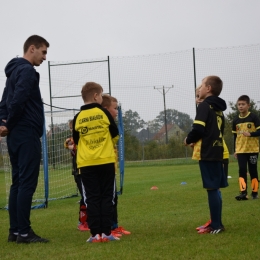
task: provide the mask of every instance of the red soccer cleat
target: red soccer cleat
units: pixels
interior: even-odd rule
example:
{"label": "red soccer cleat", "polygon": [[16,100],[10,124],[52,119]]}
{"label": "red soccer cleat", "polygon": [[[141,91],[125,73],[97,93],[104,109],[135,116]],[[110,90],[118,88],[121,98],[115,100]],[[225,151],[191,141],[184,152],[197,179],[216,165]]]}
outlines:
{"label": "red soccer cleat", "polygon": [[98,243],[102,242],[102,239],[100,235],[98,234],[93,237],[92,235],[86,242],[91,243]]}
{"label": "red soccer cleat", "polygon": [[200,231],[198,230],[206,228],[211,224],[211,220],[210,220],[203,225],[196,228],[197,231]]}
{"label": "red soccer cleat", "polygon": [[122,234],[126,235],[130,235],[131,233],[131,232],[126,230],[122,227],[118,227],[118,228],[112,230],[113,233],[121,234],[122,236]]}
{"label": "red soccer cleat", "polygon": [[224,227],[222,228],[214,229],[210,226],[208,226],[208,227],[200,229],[197,233],[200,234],[217,234],[223,231],[224,231]]}
{"label": "red soccer cleat", "polygon": [[117,232],[118,231],[111,230],[111,234],[116,237],[121,237],[123,235]]}
{"label": "red soccer cleat", "polygon": [[80,223],[78,226],[78,230],[83,232],[84,231],[89,231],[90,230],[88,226],[87,222],[83,223],[84,224]]}

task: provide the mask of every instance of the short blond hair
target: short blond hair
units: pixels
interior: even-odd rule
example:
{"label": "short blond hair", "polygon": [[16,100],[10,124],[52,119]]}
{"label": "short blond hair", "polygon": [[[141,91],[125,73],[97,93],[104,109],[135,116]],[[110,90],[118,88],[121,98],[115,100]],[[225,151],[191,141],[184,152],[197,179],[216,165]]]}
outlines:
{"label": "short blond hair", "polygon": [[88,101],[92,100],[93,97],[95,93],[99,94],[104,91],[103,90],[103,89],[101,85],[97,83],[93,82],[88,82],[82,87],[81,94],[84,102],[88,102]]}
{"label": "short blond hair", "polygon": [[102,107],[110,108],[108,107],[110,107],[112,102],[118,102],[116,98],[107,94],[106,94],[101,98],[103,98],[102,105],[101,103]]}
{"label": "short blond hair", "polygon": [[197,86],[195,90],[197,94],[198,90],[202,87],[202,84],[201,84]]}

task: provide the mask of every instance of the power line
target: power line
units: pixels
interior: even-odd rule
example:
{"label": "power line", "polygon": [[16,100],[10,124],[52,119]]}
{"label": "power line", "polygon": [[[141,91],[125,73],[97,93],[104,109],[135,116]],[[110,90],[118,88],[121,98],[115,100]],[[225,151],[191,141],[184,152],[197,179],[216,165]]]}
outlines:
{"label": "power line", "polygon": [[[160,88],[161,87],[154,87],[154,89],[157,89],[162,95],[163,93],[164,109],[164,114],[165,128],[166,144],[168,144],[168,133],[167,124],[166,109],[165,95],[170,89],[174,87],[173,85],[170,87],[166,88],[167,90],[165,93],[165,88],[164,86]],[[161,93],[160,89],[164,90]]]}

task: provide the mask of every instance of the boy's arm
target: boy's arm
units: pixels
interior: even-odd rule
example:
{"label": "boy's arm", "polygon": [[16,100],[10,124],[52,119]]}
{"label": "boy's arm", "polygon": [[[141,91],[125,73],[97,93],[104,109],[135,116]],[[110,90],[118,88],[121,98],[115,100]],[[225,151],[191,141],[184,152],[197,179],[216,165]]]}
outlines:
{"label": "boy's arm", "polygon": [[193,127],[189,134],[188,135],[186,139],[186,144],[190,144],[195,143],[200,140],[203,136],[204,131],[204,127],[195,125],[195,120],[193,126]]}
{"label": "boy's arm", "polygon": [[73,125],[72,130],[73,128],[72,132],[73,140],[76,146],[77,144],[78,146],[79,136],[79,132],[76,131],[75,128],[77,118],[79,113],[77,113],[74,117],[73,121]]}
{"label": "boy's arm", "polygon": [[255,132],[247,132],[243,133],[244,136],[251,137],[256,137],[260,136],[260,121],[259,117],[254,114],[254,118],[253,120],[256,130]]}
{"label": "boy's arm", "polygon": [[234,153],[236,153],[236,141],[237,135],[238,134],[234,133],[234,145],[233,143],[234,147]]}
{"label": "boy's arm", "polygon": [[246,137],[256,137],[260,136],[260,121],[259,117],[254,114],[252,114],[253,118],[253,122],[255,126],[256,131],[254,132],[243,132],[243,135]]}
{"label": "boy's arm", "polygon": [[249,137],[256,137],[260,136],[260,127],[259,130],[258,128],[256,132],[244,132],[243,135]]}
{"label": "boy's arm", "polygon": [[234,141],[233,145],[234,149],[234,153],[236,154],[236,140],[237,136],[236,123],[236,119],[237,118],[233,119],[232,126],[232,132],[234,136]]}
{"label": "boy's arm", "polygon": [[198,107],[198,111],[194,121],[193,124],[192,129],[189,133],[186,139],[186,144],[196,143],[197,142],[203,137],[205,129],[207,117],[208,117],[209,107],[207,103],[202,102]]}

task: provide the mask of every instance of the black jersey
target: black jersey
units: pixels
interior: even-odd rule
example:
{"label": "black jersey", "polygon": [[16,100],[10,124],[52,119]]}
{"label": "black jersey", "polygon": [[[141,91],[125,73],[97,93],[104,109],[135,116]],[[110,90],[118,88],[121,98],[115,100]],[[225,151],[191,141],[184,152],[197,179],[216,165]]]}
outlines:
{"label": "black jersey", "polygon": [[236,136],[235,151],[237,153],[258,153],[259,151],[259,137],[247,137],[243,135],[243,132],[254,132],[260,129],[260,119],[254,114],[249,112],[245,117],[238,116],[233,120],[232,133],[238,135]]}
{"label": "black jersey", "polygon": [[[209,96],[199,105],[195,119],[193,123],[193,127],[192,131],[188,135],[186,140],[186,144],[195,143],[195,149],[199,152],[198,156],[200,160],[213,161],[223,161],[223,137],[225,121],[223,111],[226,110],[226,104],[224,100],[218,97],[214,96]],[[200,140],[201,138],[201,142],[197,142]]]}

